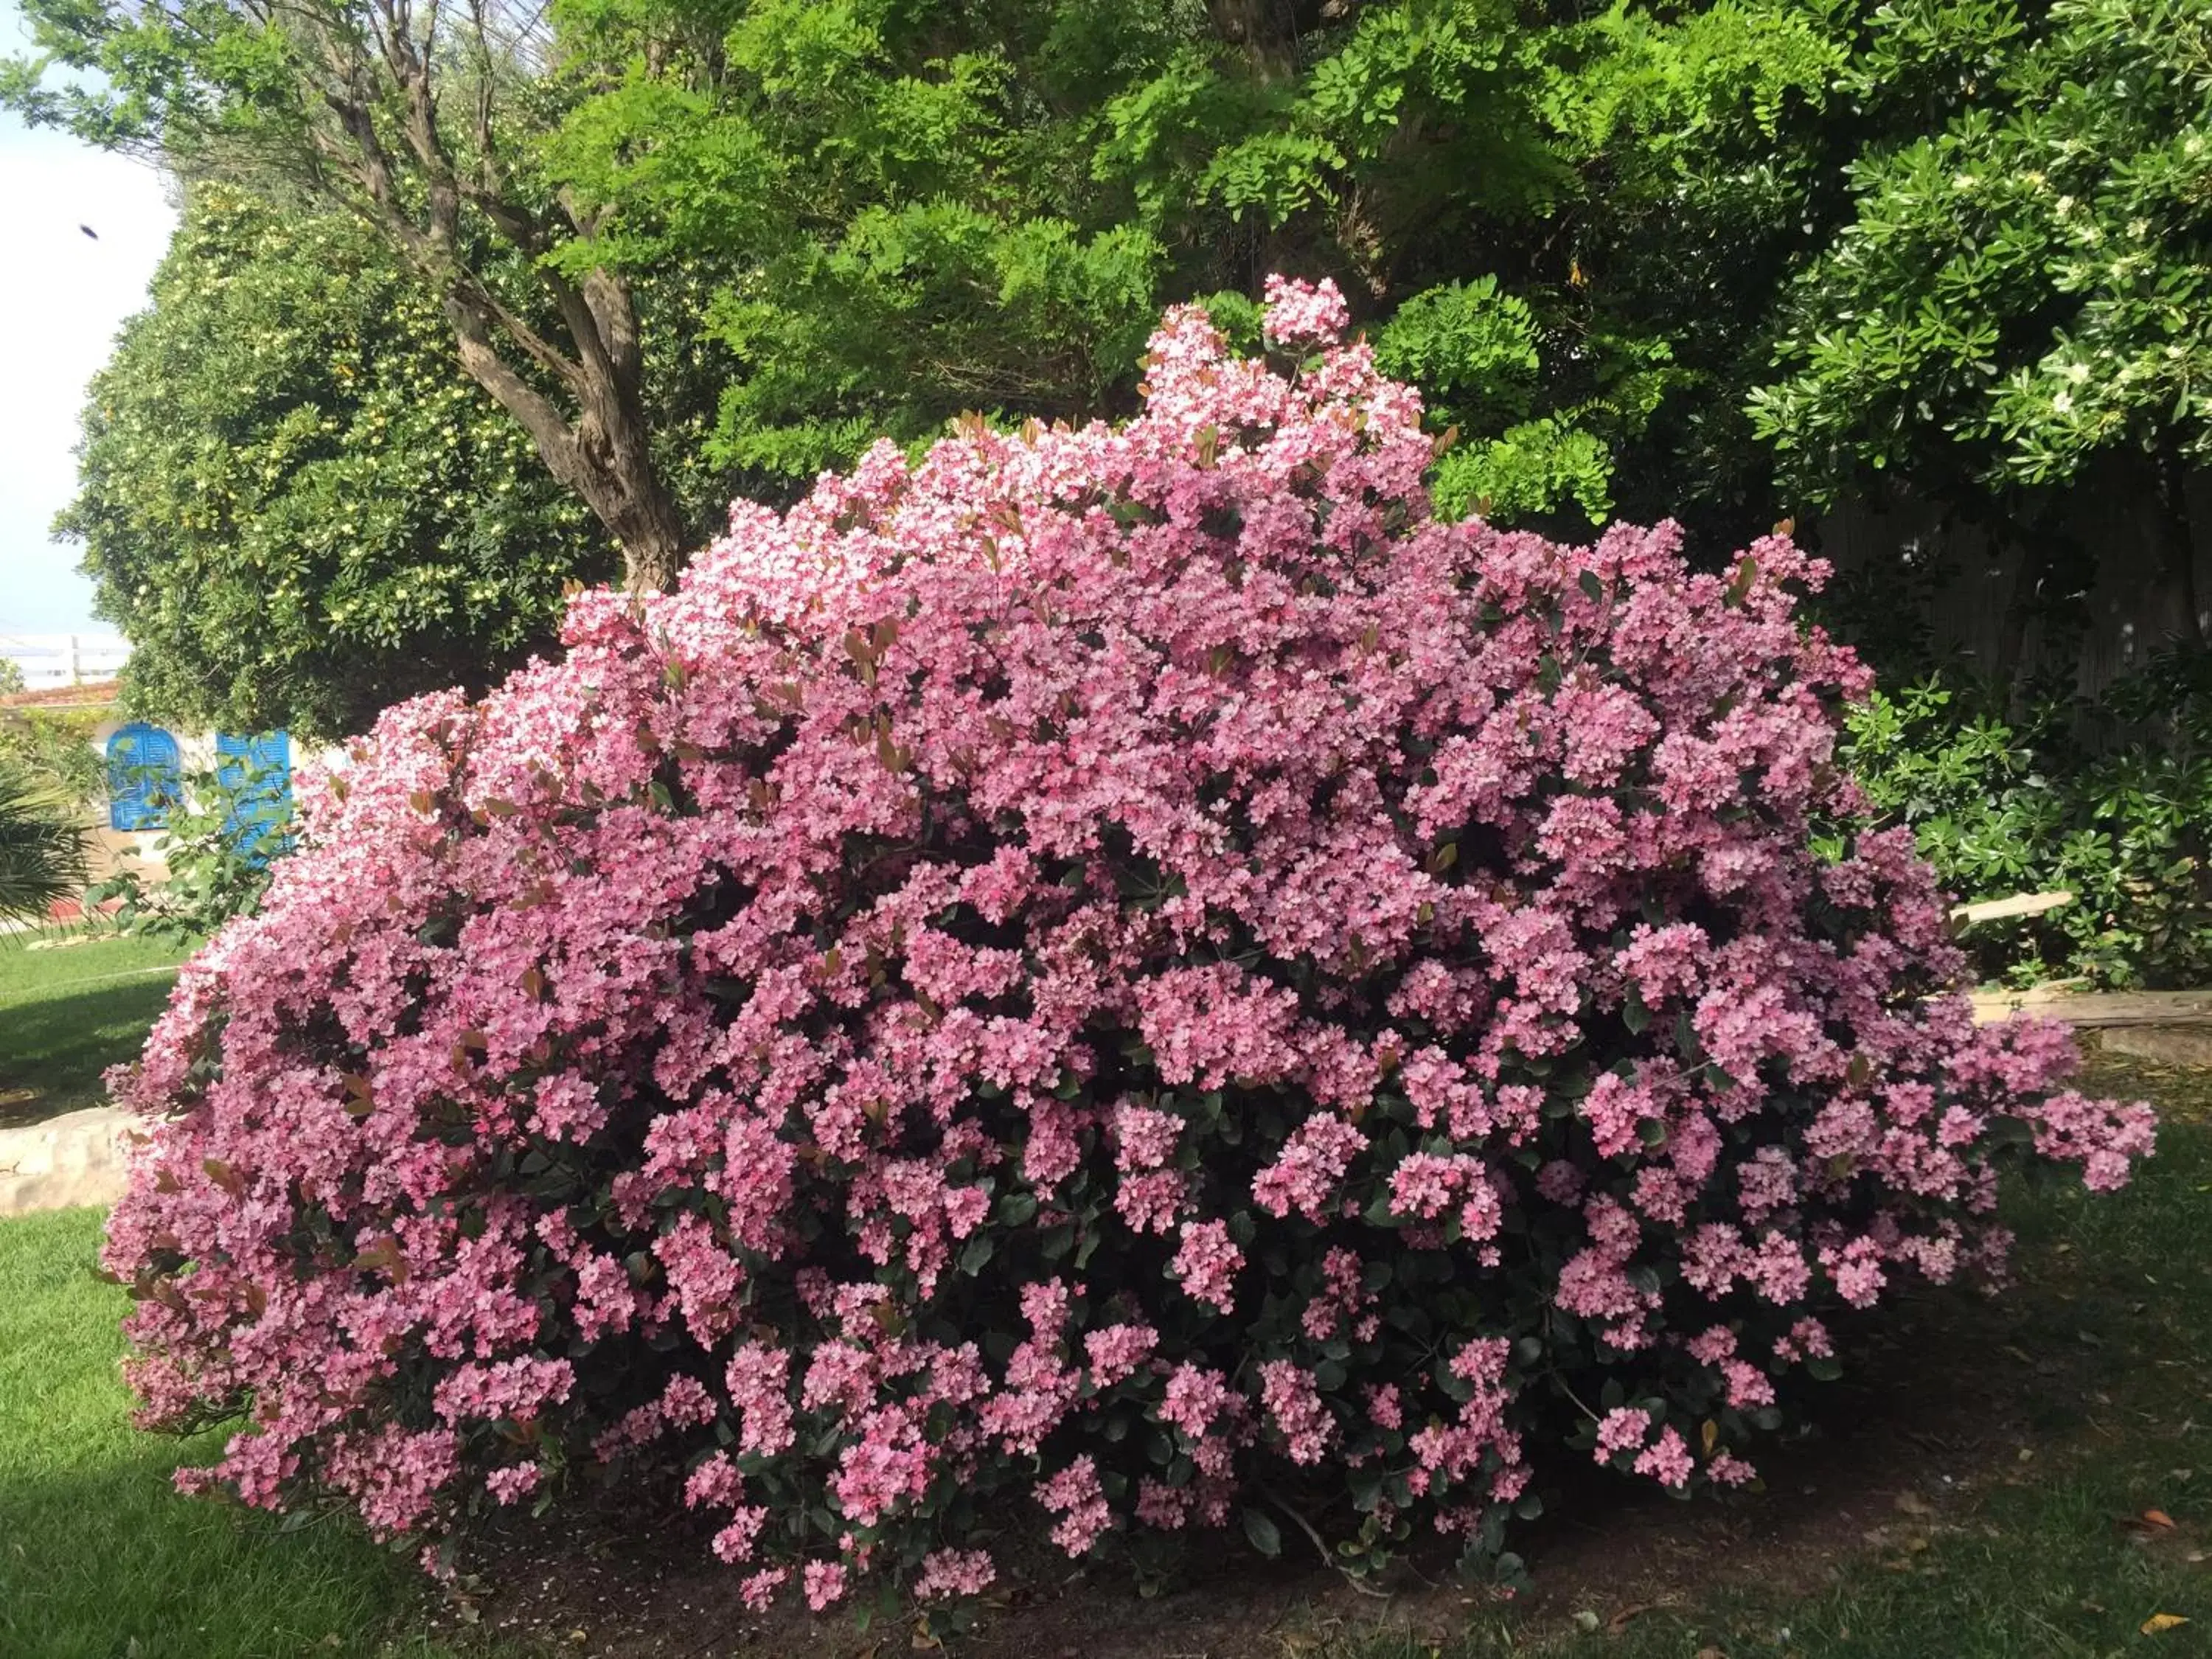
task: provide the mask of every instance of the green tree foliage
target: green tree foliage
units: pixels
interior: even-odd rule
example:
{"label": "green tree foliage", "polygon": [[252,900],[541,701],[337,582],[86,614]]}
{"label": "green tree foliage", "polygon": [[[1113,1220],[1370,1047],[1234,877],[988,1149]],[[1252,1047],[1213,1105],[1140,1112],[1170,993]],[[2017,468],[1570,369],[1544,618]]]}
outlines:
{"label": "green tree foliage", "polygon": [[1778,292],[1830,236],[1848,207],[1840,174],[1878,113],[1837,92],[1874,5],[1870,0],[1711,0],[1677,9],[1619,3],[1555,26],[1544,106],[1562,155],[1573,163],[1583,191],[1546,233],[1572,250],[1568,281],[1578,302],[1559,328],[1565,353],[1606,368],[1586,396],[1609,410],[1618,508],[1632,519],[1683,518],[1710,549],[1732,546],[1769,526],[1788,505],[1745,416],[1747,392],[1768,374],[1770,321]]}
{"label": "green tree foliage", "polygon": [[453,366],[451,343],[435,305],[400,272],[376,239],[344,216],[279,212],[229,188],[196,188],[147,310],[125,326],[112,361],[91,385],[77,496],[58,528],[83,538],[99,608],[135,641],[125,681],[132,703],[166,717],[252,731],[283,726],[324,734],[358,727],[389,701],[440,685],[483,685],[550,640],[567,580],[609,577],[617,566],[604,532],[534,460],[527,436]]}
{"label": "green tree foliage", "polygon": [[1985,975],[2023,981],[2077,974],[2113,985],[2197,986],[2212,974],[2212,674],[2203,653],[2166,652],[2085,712],[2060,698],[2009,698],[2007,689],[1966,679],[1934,678],[1878,694],[1851,714],[1844,757],[1880,812],[1913,829],[1922,850],[1962,899],[2000,898],[2020,892],[2071,891],[2073,903],[2039,917],[1974,924],[1960,938]]}
{"label": "green tree foliage", "polygon": [[[1458,428],[1437,482],[1448,509],[1583,527],[1619,511],[1680,512],[1686,492],[1665,465],[1632,462],[1663,407],[1724,398],[1718,380],[1671,338],[1681,295],[1603,251],[1632,200],[1655,226],[1714,146],[1626,164],[1671,122],[1756,136],[1811,73],[1762,15],[1719,6],[1662,24],[1621,5],[1589,22],[1475,0],[1288,5],[1158,0],[1103,7],[1064,0],[563,0],[555,50],[476,39],[383,3],[276,14],[228,3],[177,15],[39,3],[40,38],[64,61],[105,67],[119,95],[69,94],[20,65],[4,90],[20,108],[113,144],[156,144],[191,177],[241,179],[285,210],[335,197],[371,228],[345,258],[389,283],[427,362],[439,326],[562,482],[543,429],[483,356],[487,339],[545,397],[580,396],[571,367],[592,356],[578,296],[629,307],[650,467],[698,537],[732,486],[776,495],[884,432],[917,441],[971,408],[1015,421],[1115,413],[1134,398],[1143,337],[1164,302],[1207,295],[1227,316],[1270,269],[1335,274],[1355,296],[1387,366],[1430,387],[1438,426]],[[185,378],[204,356],[217,411],[206,423],[149,421],[162,465],[127,463],[97,404],[79,514],[118,617],[157,647],[137,671],[142,704],[251,724],[343,725],[424,680],[479,678],[520,643],[544,574],[578,568],[568,523],[507,568],[508,505],[538,501],[519,471],[504,495],[394,471],[395,459],[458,453],[398,442],[401,419],[485,406],[450,386],[379,410],[338,373],[344,351],[302,351],[288,392],[324,412],[287,410],[272,457],[222,456],[260,378],[234,339],[166,371]],[[382,53],[319,114],[318,75],[301,55],[319,40],[336,63]],[[415,132],[390,97],[426,88],[433,130]],[[1626,463],[1656,487],[1624,501],[1615,477]],[[698,442],[691,412],[720,400],[712,444]],[[489,446],[491,422],[459,422]]]}
{"label": "green tree foliage", "polygon": [[[184,12],[32,0],[43,46],[114,77],[117,96],[70,94],[19,66],[6,92],[16,106],[109,143],[157,142],[191,167],[280,179],[355,203],[436,292],[474,373],[533,434],[550,470],[597,503],[485,346],[522,389],[586,405],[591,363],[727,351],[711,462],[786,489],[884,432],[915,441],[959,413],[1075,419],[1129,407],[1144,329],[1164,301],[1254,290],[1268,269],[1337,276],[1395,372],[1420,374],[1458,441],[1439,465],[1440,498],[1512,520],[1682,514],[1720,544],[1884,468],[1971,516],[2016,512],[2021,488],[2074,477],[2093,452],[2130,446],[2160,460],[2162,485],[2195,453],[2197,239],[2205,19],[2194,0],[1701,0],[1684,7],[1425,0],[560,0],[549,15],[417,13],[402,0],[320,0],[284,9],[233,0]],[[664,419],[632,372],[614,451],[641,445],[672,494]],[[483,267],[494,243],[545,287],[534,312]],[[656,283],[705,301],[660,317],[638,298]]]}
{"label": "green tree foliage", "polygon": [[[603,78],[570,110],[551,152],[551,173],[592,210],[597,234],[562,257],[637,271],[694,258],[738,274],[718,290],[708,325],[741,365],[722,399],[717,454],[732,465],[796,479],[852,455],[878,432],[919,440],[961,411],[1074,420],[1130,406],[1143,334],[1164,301],[1252,293],[1267,270],[1339,277],[1393,372],[1419,375],[1460,436],[1439,477],[1443,500],[1505,517],[1601,521],[1614,510],[1613,472],[1669,393],[1692,385],[1658,312],[1703,305],[1669,284],[1595,281],[1583,259],[1619,216],[1616,143],[1647,151],[1669,118],[1771,131],[1792,88],[1814,81],[1817,52],[1773,52],[1770,20],[1729,5],[1668,24],[1622,4],[1590,23],[1486,0],[1301,4],[1054,0],[925,5],[917,0],[563,0],[563,33]],[[1643,210],[1657,222],[1705,156],[1693,143],[1634,162]]]}
{"label": "green tree foliage", "polygon": [[1844,82],[1852,95],[1872,97],[1901,80],[1939,87],[1917,122],[1866,148],[1849,171],[1854,216],[1795,283],[1778,337],[1779,379],[1751,392],[1754,426],[1781,453],[1795,488],[1823,500],[1884,471],[1907,488],[1959,502],[1978,496],[2032,526],[2035,487],[2077,482],[2103,457],[2132,460],[2158,504],[2173,632],[2199,641],[2185,471],[2212,453],[2206,389],[2212,374],[2212,14],[2199,0],[2057,0],[2045,15],[2002,0],[1910,0],[1882,9]]}
{"label": "green tree foliage", "polygon": [[95,737],[99,717],[95,711],[84,708],[54,708],[33,706],[0,708],[0,769],[10,770],[83,807],[102,801],[106,787],[106,769]]}
{"label": "green tree foliage", "polygon": [[437,301],[461,368],[528,434],[542,465],[591,510],[622,549],[634,584],[666,586],[696,531],[661,470],[646,386],[653,371],[635,286],[592,263],[551,258],[592,227],[538,167],[540,143],[562,100],[544,9],[484,0],[465,8],[389,0],[197,0],[173,5],[122,0],[22,0],[37,57],[0,62],[0,105],[110,149],[153,153],[190,179],[240,181],[290,207],[307,201],[356,215]]}

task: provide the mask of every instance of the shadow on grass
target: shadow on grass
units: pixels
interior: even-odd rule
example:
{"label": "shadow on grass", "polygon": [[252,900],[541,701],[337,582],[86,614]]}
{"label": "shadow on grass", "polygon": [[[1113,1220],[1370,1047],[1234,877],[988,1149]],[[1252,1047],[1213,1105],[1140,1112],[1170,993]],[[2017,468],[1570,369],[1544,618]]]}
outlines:
{"label": "shadow on grass", "polygon": [[[8,1479],[0,1488],[0,1654],[34,1659],[295,1659],[313,1654],[363,1659],[442,1650],[392,1640],[394,1626],[428,1597],[413,1562],[378,1549],[349,1522],[332,1516],[285,1532],[279,1518],[174,1492],[169,1479],[178,1447],[149,1441],[149,1449],[70,1476]],[[216,1443],[191,1446],[193,1460],[216,1455]]]}
{"label": "shadow on grass", "polygon": [[0,1655],[23,1659],[264,1659],[330,1655],[340,1659],[429,1659],[444,1650],[396,1632],[419,1628],[425,1585],[411,1561],[376,1548],[351,1523],[321,1520],[288,1532],[278,1518],[175,1493],[169,1475],[179,1462],[204,1462],[220,1454],[219,1432],[180,1442],[134,1431],[118,1369],[125,1295],[94,1275],[100,1212],[75,1209],[0,1221]]}
{"label": "shadow on grass", "polygon": [[[108,1066],[136,1059],[155,1020],[166,1005],[174,972],[156,969],[133,971],[129,976],[13,998],[0,1012],[0,1127],[15,1127],[99,1103],[106,1097],[100,1077]],[[15,1091],[32,1091],[29,1099],[10,1099]]]}

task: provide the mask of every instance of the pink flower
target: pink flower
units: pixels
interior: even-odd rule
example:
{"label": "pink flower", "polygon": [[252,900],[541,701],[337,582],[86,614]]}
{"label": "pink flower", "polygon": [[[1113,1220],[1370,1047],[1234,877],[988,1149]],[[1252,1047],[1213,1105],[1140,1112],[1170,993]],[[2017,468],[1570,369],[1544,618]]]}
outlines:
{"label": "pink flower", "polygon": [[1326,278],[1316,285],[1271,274],[1263,287],[1267,307],[1265,327],[1268,337],[1288,343],[1328,343],[1338,338],[1349,323],[1349,310],[1334,283]]}
{"label": "pink flower", "polygon": [[1171,1160],[1182,1129],[1182,1121],[1173,1114],[1126,1103],[1116,1108],[1112,1120],[1118,1141],[1117,1164],[1125,1171],[1136,1172],[1159,1168]]}
{"label": "pink flower", "polygon": [[1182,1529],[1188,1521],[1193,1505],[1193,1493],[1187,1488],[1170,1486],[1149,1477],[1140,1478],[1135,1512],[1139,1522],[1157,1529],[1172,1531]]}
{"label": "pink flower", "polygon": [[1596,1458],[1601,1462],[1616,1455],[1641,1449],[1650,1433],[1651,1419],[1645,1411],[1632,1408],[1617,1408],[1608,1413],[1600,1423],[1597,1433]]}
{"label": "pink flower", "polygon": [[[760,1531],[768,1520],[768,1510],[757,1506],[736,1510],[728,1522],[714,1534],[712,1543],[713,1553],[724,1562],[738,1563],[750,1559]],[[766,1575],[757,1575],[755,1581]],[[749,1594],[748,1605],[752,1605]]]}
{"label": "pink flower", "polygon": [[1234,1398],[1221,1374],[1185,1363],[1170,1376],[1158,1413],[1162,1420],[1177,1427],[1194,1438],[1205,1436],[1215,1422],[1227,1413]]}
{"label": "pink flower", "polygon": [[744,1488],[743,1476],[725,1453],[714,1453],[692,1473],[684,1485],[684,1501],[689,1507],[735,1508],[740,1501]]}
{"label": "pink flower", "polygon": [[1707,1465],[1707,1474],[1713,1481],[1721,1486],[1741,1486],[1756,1479],[1756,1470],[1753,1466],[1731,1454],[1724,1451],[1715,1454]]}
{"label": "pink flower", "polygon": [[1300,1125],[1286,1140],[1281,1155],[1255,1178],[1252,1189],[1255,1202],[1268,1213],[1282,1218],[1295,1211],[1312,1219],[1323,1219],[1352,1159],[1365,1148],[1365,1138],[1353,1124],[1334,1116],[1315,1116]]}
{"label": "pink flower", "polygon": [[1263,1363],[1259,1368],[1262,1383],[1262,1398],[1270,1417],[1285,1442],[1287,1454],[1293,1463],[1313,1464],[1321,1462],[1335,1437],[1336,1425],[1316,1389],[1311,1376],[1292,1361],[1279,1359]]}
{"label": "pink flower", "polygon": [[1171,1263],[1171,1271],[1182,1281],[1185,1293],[1195,1300],[1208,1303],[1224,1314],[1234,1310],[1233,1278],[1244,1260],[1242,1250],[1231,1240],[1225,1222],[1205,1221],[1182,1225],[1182,1243]]}
{"label": "pink flower", "polygon": [[[1268,282],[1266,356],[1240,360],[1195,306],[1161,319],[1133,418],[1010,432],[974,421],[918,455],[885,441],[785,511],[743,501],[669,594],[577,593],[558,653],[472,700],[454,690],[395,707],[302,793],[307,826],[260,906],[197,953],[118,1094],[148,1125],[103,1255],[135,1297],[127,1373],[149,1426],[179,1428],[252,1406],[218,1461],[179,1479],[268,1509],[339,1501],[380,1534],[434,1533],[555,1486],[538,1474],[596,1454],[609,1480],[678,1479],[754,1607],[794,1586],[820,1608],[909,1568],[918,1596],[974,1595],[993,1578],[963,1519],[1032,1492],[1074,1555],[1129,1518],[1161,1531],[1233,1526],[1244,1494],[1287,1472],[1386,1524],[1480,1534],[1533,1478],[1524,1437],[1559,1333],[1625,1401],[1711,1394],[1762,1417],[1784,1368],[1828,1357],[1834,1305],[1873,1306],[1912,1279],[1999,1280],[2008,1240],[1991,1216],[2002,1170],[2033,1153],[2111,1188],[2153,1149],[2148,1109],[2080,1095],[2062,1028],[1973,1023],[1933,874],[1837,769],[1838,707],[1868,689],[1867,672],[1796,609],[1827,571],[1781,536],[1693,568],[1677,528],[1614,526],[1583,547],[1431,513],[1433,439],[1417,391],[1384,378],[1333,285]],[[1749,1466],[1628,1407],[1599,1421],[1597,1450],[1671,1486],[1749,1479]]]}
{"label": "pink flower", "polygon": [[1047,1510],[1062,1517],[1052,1530],[1053,1540],[1072,1557],[1084,1556],[1111,1526],[1113,1517],[1103,1493],[1095,1463],[1088,1455],[1079,1458],[1035,1489],[1037,1499]]}
{"label": "pink flower", "polygon": [[817,1560],[805,1563],[803,1573],[805,1595],[810,1609],[819,1613],[844,1597],[848,1587],[847,1568],[840,1563]]}
{"label": "pink flower", "polygon": [[501,1505],[514,1504],[537,1489],[542,1478],[542,1469],[536,1462],[506,1466],[490,1471],[485,1478],[486,1487]]}
{"label": "pink flower", "polygon": [[924,1557],[921,1570],[912,1588],[915,1599],[925,1601],[979,1595],[996,1579],[996,1571],[992,1557],[985,1551],[939,1550]]}
{"label": "pink flower", "polygon": [[1149,1327],[1126,1323],[1088,1332],[1084,1340],[1095,1382],[1101,1388],[1110,1387],[1130,1376],[1158,1345],[1158,1334]]}
{"label": "pink flower", "polygon": [[1657,1480],[1662,1485],[1678,1488],[1686,1485],[1694,1467],[1687,1448],[1678,1432],[1670,1426],[1661,1430],[1658,1438],[1635,1458],[1634,1470]]}
{"label": "pink flower", "polygon": [[1377,1426],[1388,1430],[1395,1430],[1403,1426],[1403,1410],[1400,1388],[1392,1384],[1370,1385],[1368,1391],[1368,1407],[1370,1419]]}

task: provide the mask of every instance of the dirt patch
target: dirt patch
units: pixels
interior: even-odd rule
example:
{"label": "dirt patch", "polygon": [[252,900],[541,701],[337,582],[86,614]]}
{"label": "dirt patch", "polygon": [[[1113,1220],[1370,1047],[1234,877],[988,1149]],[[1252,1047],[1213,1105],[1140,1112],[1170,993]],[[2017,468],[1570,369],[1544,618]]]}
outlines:
{"label": "dirt patch", "polygon": [[[1527,1646],[1595,1621],[1619,1629],[1656,1609],[1687,1606],[1731,1585],[1811,1595],[1860,1562],[1906,1572],[1942,1530],[1967,1523],[1976,1495],[2096,1451],[2100,1417],[2115,1413],[2113,1389],[2129,1365],[2157,1362],[2151,1324],[2100,1330],[2069,1325],[2076,1280],[2093,1273],[2060,1245],[2021,1266],[2037,1288],[2032,1306],[1960,1291],[1913,1291],[1838,1334],[1847,1375],[1808,1396],[1811,1425],[1795,1443],[1764,1448],[1759,1490],[1682,1502],[1591,1467],[1553,1460],[1547,1517],[1518,1530],[1513,1544],[1529,1563],[1534,1589],[1511,1600],[1451,1583],[1443,1562],[1413,1559],[1379,1596],[1360,1591],[1307,1555],[1267,1564],[1228,1539],[1204,1547],[1169,1593],[1145,1599],[1123,1571],[1077,1570],[1030,1538],[1007,1550],[1012,1584],[947,1650],[973,1659],[1317,1659],[1382,1634],[1443,1648],[1484,1617],[1510,1620]],[[513,1524],[480,1543],[465,1564],[465,1581],[434,1613],[437,1631],[465,1648],[472,1631],[540,1651],[605,1659],[725,1659],[763,1656],[871,1659],[937,1647],[911,1620],[860,1631],[848,1619],[746,1612],[737,1596],[738,1574],[712,1561],[696,1522],[672,1508],[538,1526]],[[2086,1082],[2104,1092],[2154,1093],[2173,1117],[2206,1121],[2212,1074],[2101,1060]],[[2202,1547],[2202,1541],[2153,1519],[2116,1517],[2148,1550]]]}
{"label": "dirt patch", "polygon": [[[1443,1646],[1484,1613],[1510,1617],[1531,1638],[1590,1617],[1618,1625],[1737,1581],[1808,1593],[1826,1586],[1839,1564],[1872,1552],[1906,1563],[1979,1487],[2020,1477],[2052,1455],[2039,1425],[2056,1398],[2093,1407],[2101,1355],[2094,1349],[2038,1360],[2014,1344],[1996,1308],[1933,1300],[1856,1334],[1853,1374],[1830,1388],[1813,1434],[1762,1457],[1764,1491],[1684,1503],[1592,1468],[1557,1468],[1549,1518],[1523,1528],[1514,1540],[1532,1567],[1533,1592],[1511,1600],[1452,1584],[1443,1561],[1412,1560],[1381,1597],[1360,1592],[1307,1556],[1266,1564],[1224,1539],[1190,1564],[1172,1592],[1146,1600],[1124,1572],[1084,1572],[1046,1552],[1015,1550],[1012,1593],[997,1597],[951,1651],[975,1659],[1291,1659],[1388,1632]],[[738,1601],[737,1575],[705,1556],[705,1534],[687,1516],[663,1510],[623,1527],[605,1522],[507,1528],[474,1554],[471,1589],[451,1595],[435,1616],[442,1634],[459,1639],[472,1630],[594,1659],[708,1659],[765,1655],[867,1659],[930,1647],[911,1623],[867,1631],[787,1610],[756,1616]]]}
{"label": "dirt patch", "polygon": [[27,1089],[11,1089],[0,1085],[0,1129],[19,1127],[37,1121],[45,1115],[42,1108],[43,1096],[39,1091]]}

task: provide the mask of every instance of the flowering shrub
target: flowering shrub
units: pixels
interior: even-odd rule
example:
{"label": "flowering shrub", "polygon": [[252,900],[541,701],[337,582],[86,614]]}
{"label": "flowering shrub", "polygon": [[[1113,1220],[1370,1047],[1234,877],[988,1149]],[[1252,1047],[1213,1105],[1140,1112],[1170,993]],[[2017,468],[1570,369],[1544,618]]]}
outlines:
{"label": "flowering shrub", "polygon": [[1988,1223],[2002,1155],[2042,1155],[2115,1187],[2151,1142],[2148,1113],[2059,1091],[2073,1056],[2057,1027],[1971,1024],[1938,896],[1905,832],[1856,833],[1857,793],[1831,764],[1838,709],[1867,677],[1791,607],[1823,570],[1777,537],[1720,577],[1689,574],[1670,530],[1615,529],[1588,550],[1429,516],[1418,396],[1376,374],[1332,289],[1274,284],[1268,332],[1302,367],[1231,359],[1200,312],[1172,312],[1152,342],[1146,411],[1125,428],[961,433],[912,467],[887,446],[782,516],[745,503],[672,597],[579,596],[560,664],[532,666],[480,703],[435,696],[397,708],[306,801],[307,845],[279,866],[264,905],[197,957],[123,1091],[158,1127],[111,1224],[107,1264],[136,1286],[131,1377],[157,1425],[246,1414],[220,1464],[182,1477],[270,1506],[337,1493],[383,1532],[434,1531],[480,1504],[549,1498],[580,1463],[672,1467],[757,1602],[786,1591],[824,1607],[872,1575],[931,1600],[989,1583],[993,1515],[1024,1500],[1071,1555],[1237,1522],[1268,1549],[1279,1503],[1370,1560],[1424,1526],[1494,1556],[1543,1435],[1672,1487],[1742,1481],[1786,1372],[1833,1364],[1825,1310],[1875,1304],[1899,1279],[1995,1272],[2006,1241]]}

